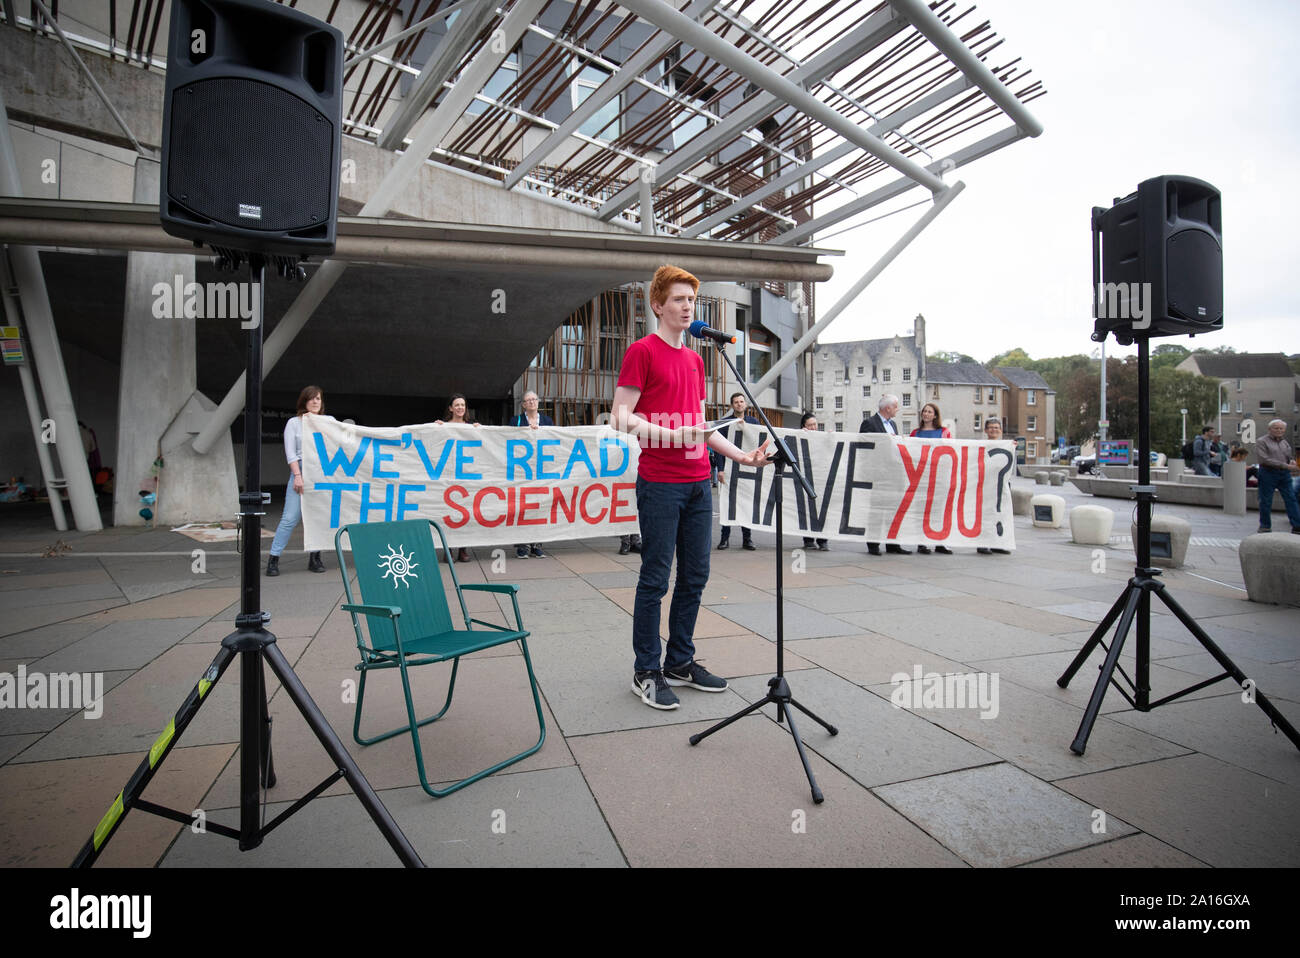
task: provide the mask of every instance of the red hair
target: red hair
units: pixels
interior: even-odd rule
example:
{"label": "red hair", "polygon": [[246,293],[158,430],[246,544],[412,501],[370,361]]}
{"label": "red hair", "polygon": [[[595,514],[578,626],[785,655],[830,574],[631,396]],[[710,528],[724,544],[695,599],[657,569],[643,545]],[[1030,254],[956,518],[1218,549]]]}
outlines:
{"label": "red hair", "polygon": [[658,269],[654,275],[650,288],[649,298],[652,305],[663,305],[667,300],[669,288],[676,283],[684,283],[690,285],[694,293],[698,293],[699,281],[695,276],[680,268],[666,264]]}

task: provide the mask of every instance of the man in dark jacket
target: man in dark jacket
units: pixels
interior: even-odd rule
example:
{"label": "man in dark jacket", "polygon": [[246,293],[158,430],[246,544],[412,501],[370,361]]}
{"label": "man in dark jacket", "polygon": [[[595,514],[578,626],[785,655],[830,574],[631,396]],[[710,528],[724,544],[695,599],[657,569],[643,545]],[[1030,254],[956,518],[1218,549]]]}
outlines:
{"label": "man in dark jacket", "polygon": [[[891,393],[880,396],[877,412],[863,421],[858,430],[862,433],[884,433],[897,436],[899,432],[894,420],[899,407],[899,398]],[[886,552],[896,554],[910,554],[912,550],[907,550],[896,544],[886,544]],[[870,555],[880,555],[880,544],[876,542],[868,542],[868,548]]]}
{"label": "man in dark jacket", "polygon": [[[738,392],[731,395],[730,402],[733,418],[749,424],[758,425],[758,420],[752,416],[746,414],[747,402],[743,393]],[[753,542],[751,529],[741,526],[742,548],[753,552],[756,548]],[[720,551],[729,548],[729,538],[732,526],[722,524],[720,539],[717,549]],[[719,475],[722,475],[726,460],[721,456],[711,452],[711,462],[719,471]],[[718,431],[725,436],[727,435],[727,426]]]}

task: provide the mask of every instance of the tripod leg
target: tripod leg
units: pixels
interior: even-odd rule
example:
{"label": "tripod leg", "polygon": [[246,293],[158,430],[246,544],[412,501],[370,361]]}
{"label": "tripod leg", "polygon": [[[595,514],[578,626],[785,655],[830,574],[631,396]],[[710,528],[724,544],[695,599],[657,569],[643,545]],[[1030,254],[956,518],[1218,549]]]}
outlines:
{"label": "tripod leg", "polygon": [[793,715],[787,709],[787,721],[799,756],[808,779],[814,804],[820,804],[824,802],[824,797],[817,783],[811,768],[800,736],[793,719]]}
{"label": "tripod leg", "polygon": [[759,709],[770,702],[775,702],[770,695],[763,698],[706,730],[689,738],[689,743],[694,746],[700,741],[727,726]]}
{"label": "tripod leg", "polygon": [[1069,682],[1107,633],[1126,605],[1129,594],[1127,590],[1121,594],[1070,665],[1057,681],[1058,686],[1062,688],[1067,687]]}
{"label": "tripod leg", "polygon": [[791,698],[788,704],[798,709],[806,715],[821,725],[833,736],[838,734],[838,729],[825,721],[815,714],[810,711],[793,698]]}
{"label": "tripod leg", "polygon": [[273,763],[271,745],[271,728],[272,720],[269,714],[269,705],[266,691],[265,668],[259,671],[261,688],[260,693],[262,704],[262,730],[261,749],[263,758],[262,781],[263,787],[268,789],[275,786],[276,780]]}
{"label": "tripod leg", "polygon": [[1082,755],[1085,751],[1088,738],[1113,675],[1124,641],[1131,626],[1144,591],[1137,584],[1130,584],[1122,617],[1096,685],[1091,696],[1082,721],[1070,748],[1076,755]]}
{"label": "tripod leg", "polygon": [[107,843],[112,838],[125,815],[131,809],[199,710],[206,695],[219,680],[237,654],[223,645],[203,676],[186,698],[171,721],[154,743],[146,757],[136,769],[73,862],[71,867],[80,868],[92,866]]}
{"label": "tripod leg", "polygon": [[424,867],[424,863],[384,806],[312,699],[300,680],[276,645],[269,645],[263,654],[287,693],[328,754],[342,772],[349,785],[401,861],[408,867]]}
{"label": "tripod leg", "polygon": [[[1212,656],[1225,671],[1241,686],[1248,678],[1240,670],[1195,621],[1167,592],[1164,588],[1160,587],[1156,591],[1160,599]],[[1251,692],[1255,702],[1265,713],[1284,733],[1295,746],[1300,750],[1300,734],[1263,694],[1252,688]]]}

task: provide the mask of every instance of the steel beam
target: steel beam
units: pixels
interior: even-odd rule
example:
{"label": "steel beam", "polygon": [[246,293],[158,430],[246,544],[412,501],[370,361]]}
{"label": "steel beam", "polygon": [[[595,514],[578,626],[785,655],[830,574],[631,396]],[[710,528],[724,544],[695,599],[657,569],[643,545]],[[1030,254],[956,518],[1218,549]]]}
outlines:
{"label": "steel beam", "polygon": [[[404,98],[378,142],[380,148],[396,151],[401,149],[404,138],[453,74],[469,47],[482,30],[496,15],[495,3],[481,1],[459,17],[433,52],[421,71],[419,79]],[[479,84],[475,92],[484,85]]]}
{"label": "steel beam", "polygon": [[394,35],[362,51],[358,51],[343,63],[345,69],[357,63],[374,56],[381,51],[397,44],[402,40],[423,30],[431,23],[445,19],[453,13],[468,5],[477,2],[477,0],[460,0],[462,1],[442,9]]}
{"label": "steel beam", "polygon": [[[734,203],[681,233],[682,238],[695,237],[707,232],[717,225],[762,201],[774,193],[794,184],[825,166],[851,154],[856,148],[853,144],[846,142],[792,169],[743,196]],[[932,108],[968,90],[973,84],[963,77],[946,85],[873,125],[868,132],[878,136],[892,131]]]}
{"label": "steel beam", "polygon": [[[917,184],[906,177],[901,177],[871,193],[843,205],[771,240],[769,245],[792,245],[800,242],[827,228],[881,203],[894,198],[914,188]],[[1025,132],[1016,125],[1005,129],[927,166],[929,171],[942,171],[955,169],[1027,136]]]}
{"label": "steel beam", "polygon": [[1042,125],[996,76],[938,17],[923,0],[889,0],[890,4],[982,90],[1027,136],[1036,137],[1043,131]]}
{"label": "steel beam", "polygon": [[[750,80],[766,92],[741,104],[728,120],[691,141],[690,145],[673,153],[659,164],[661,177],[671,177],[735,137],[739,130],[746,129],[787,103],[878,158],[935,191],[945,189],[943,181],[865,131],[861,127],[806,91],[802,84],[813,83],[859,58],[863,52],[899,32],[906,24],[886,8],[823,53],[784,77],[658,0],[628,0],[621,5]],[[614,196],[597,214],[603,221],[611,218],[627,207],[636,198],[636,187],[633,183]]]}
{"label": "steel beam", "polygon": [[950,188],[936,196],[933,205],[918,220],[814,325],[755,383],[750,386],[755,395],[774,384],[781,373],[815,342],[817,338],[865,289],[965,188],[965,184],[959,181]]}

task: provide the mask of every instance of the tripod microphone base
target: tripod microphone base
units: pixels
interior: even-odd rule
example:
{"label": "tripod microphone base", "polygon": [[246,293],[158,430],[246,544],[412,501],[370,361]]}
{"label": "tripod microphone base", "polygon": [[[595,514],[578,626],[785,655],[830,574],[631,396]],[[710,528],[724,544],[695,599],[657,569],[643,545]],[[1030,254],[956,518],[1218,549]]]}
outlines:
{"label": "tripod microphone base", "polygon": [[790,712],[790,707],[797,709],[821,725],[833,736],[838,734],[838,729],[810,711],[793,698],[788,683],[782,674],[769,678],[767,695],[703,732],[690,736],[689,742],[692,746],[721,729],[769,704],[777,705],[777,723],[787,722],[810,786],[814,804],[822,804],[824,798],[811,769],[803,744]]}

